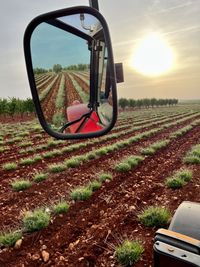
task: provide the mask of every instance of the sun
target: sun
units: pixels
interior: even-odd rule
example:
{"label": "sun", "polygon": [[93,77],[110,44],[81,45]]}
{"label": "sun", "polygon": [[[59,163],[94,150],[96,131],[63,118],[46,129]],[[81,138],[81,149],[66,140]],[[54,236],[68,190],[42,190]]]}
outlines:
{"label": "sun", "polygon": [[150,34],[143,38],[139,43],[133,53],[133,56],[131,60],[131,65],[135,70],[144,75],[149,76],[156,77],[164,74],[171,70],[174,66],[175,62],[175,57],[173,49],[170,46],[167,42],[160,34],[156,33],[150,33]]}

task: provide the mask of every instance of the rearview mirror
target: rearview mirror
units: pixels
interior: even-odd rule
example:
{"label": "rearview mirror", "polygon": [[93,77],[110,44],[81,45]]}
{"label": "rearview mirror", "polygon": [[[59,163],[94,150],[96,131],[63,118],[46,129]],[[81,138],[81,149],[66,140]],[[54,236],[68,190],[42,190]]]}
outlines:
{"label": "rearview mirror", "polygon": [[24,47],[26,63],[30,86],[38,117],[43,128],[51,135],[59,139],[74,139],[100,136],[110,131],[116,122],[117,111],[116,80],[111,43],[107,25],[101,14],[96,10],[89,7],[75,7],[44,14],[34,19],[27,27],[24,38]]}

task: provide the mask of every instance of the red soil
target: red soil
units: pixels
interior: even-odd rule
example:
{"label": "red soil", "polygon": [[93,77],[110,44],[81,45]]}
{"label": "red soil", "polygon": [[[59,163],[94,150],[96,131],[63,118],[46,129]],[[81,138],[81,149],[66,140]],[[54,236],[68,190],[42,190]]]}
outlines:
{"label": "red soil", "polygon": [[[9,172],[1,171],[0,220],[0,226],[14,226],[13,222],[18,224],[21,219],[20,210],[33,208],[42,204],[47,204],[54,200],[64,197],[69,200],[68,196],[71,189],[95,179],[96,172],[104,171],[113,173],[113,180],[104,184],[89,200],[82,202],[71,202],[71,206],[67,214],[54,217],[47,228],[29,235],[25,235],[20,249],[6,249],[0,250],[0,266],[10,267],[35,266],[57,266],[80,267],[92,266],[101,267],[119,266],[115,260],[113,247],[126,238],[139,239],[143,243],[145,250],[142,259],[134,266],[139,267],[152,266],[152,241],[156,230],[143,227],[137,220],[138,213],[145,207],[151,205],[158,205],[167,206],[173,213],[183,200],[200,201],[200,195],[197,190],[200,185],[200,166],[190,166],[193,171],[193,182],[191,182],[182,189],[176,190],[167,189],[164,185],[164,179],[183,166],[182,159],[187,151],[200,140],[200,126],[196,126],[186,134],[172,141],[170,145],[153,155],[148,157],[136,168],[126,173],[122,174],[113,170],[113,164],[121,159],[121,157],[139,153],[141,147],[146,147],[151,143],[167,137],[170,133],[188,124],[190,121],[162,131],[129,146],[84,164],[77,168],[69,170],[59,174],[51,174],[47,180],[39,184],[35,184],[29,189],[20,193],[13,193],[8,184],[12,178],[30,175],[39,169],[43,170],[47,163],[43,161],[29,167],[20,167],[16,172]],[[90,146],[73,153],[48,160],[48,162],[59,162],[73,155],[82,154],[95,148]],[[44,263],[41,256],[41,246],[46,245],[46,250],[51,254],[48,262]],[[114,143],[110,141],[103,144]],[[127,139],[128,135],[122,138]]]}

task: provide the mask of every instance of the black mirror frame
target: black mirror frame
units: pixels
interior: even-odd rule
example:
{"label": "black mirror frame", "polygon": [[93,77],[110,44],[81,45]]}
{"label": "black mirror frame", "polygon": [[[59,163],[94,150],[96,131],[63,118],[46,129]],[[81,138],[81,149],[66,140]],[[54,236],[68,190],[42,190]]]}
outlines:
{"label": "black mirror frame", "polygon": [[[43,14],[33,19],[28,25],[25,31],[24,38],[24,51],[26,67],[33,100],[35,105],[36,112],[41,125],[46,132],[53,137],[64,140],[69,139],[79,139],[97,137],[104,135],[112,129],[116,123],[118,110],[117,105],[117,97],[116,82],[115,69],[112,49],[110,36],[108,27],[106,22],[104,18],[96,9],[86,6],[76,6],[78,7],[73,7],[59,10]],[[87,133],[82,134],[78,133],[74,135],[72,134],[65,134],[53,131],[48,125],[43,114],[38,95],[35,82],[32,63],[30,43],[32,34],[35,28],[41,23],[48,20],[53,19],[64,16],[77,14],[78,13],[86,13],[94,16],[98,18],[101,23],[104,30],[105,38],[106,43],[108,52],[108,59],[109,57],[108,65],[110,73],[110,79],[112,88],[113,110],[113,117],[111,122],[108,127],[102,130],[97,132]]]}

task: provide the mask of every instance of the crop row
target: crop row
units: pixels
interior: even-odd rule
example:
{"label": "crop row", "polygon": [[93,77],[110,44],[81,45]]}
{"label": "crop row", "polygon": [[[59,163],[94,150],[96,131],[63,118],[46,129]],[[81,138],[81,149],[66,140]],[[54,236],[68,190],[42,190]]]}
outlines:
{"label": "crop row", "polygon": [[[112,152],[128,146],[133,143],[141,140],[146,137],[149,137],[154,134],[161,131],[164,127],[160,127],[143,133],[132,137],[123,141],[118,142],[117,144],[106,146],[103,147],[91,152],[88,152],[79,156],[76,156],[68,159],[63,162],[49,165],[47,170],[44,170],[45,173],[55,173],[64,171],[70,168],[78,167],[81,163],[87,162],[93,159],[98,158],[104,155],[107,155]],[[175,139],[177,135],[172,133],[169,137],[170,140],[164,140],[151,145],[151,146],[140,151],[146,155],[155,153],[158,149],[162,148],[168,145],[170,141],[171,140]],[[198,121],[193,122],[190,128],[187,128],[187,131],[191,130],[194,126],[199,125],[200,121],[200,120],[196,120]],[[185,130],[186,127],[183,127],[183,128],[179,130],[173,133],[182,132],[183,135],[186,131]],[[33,162],[40,160],[37,156],[33,158],[29,160]],[[8,170],[9,169],[13,167],[7,164],[6,166]],[[130,167],[126,163],[124,168],[128,167],[127,171]],[[151,151],[151,153],[147,153],[147,151]],[[20,163],[23,164],[26,160],[22,162]],[[16,167],[15,165],[14,168]]]}
{"label": "crop row", "polygon": [[[146,225],[150,222],[149,221],[153,222],[152,218],[155,218],[155,216],[158,216],[159,212],[158,211],[158,207],[156,210],[151,207],[152,208],[145,209],[143,213],[139,215],[140,218],[142,223],[147,226],[149,226],[151,225]],[[161,218],[154,221],[161,222],[162,222],[162,218],[164,217],[158,217]],[[49,213],[51,213],[49,212],[53,210],[52,208],[49,209],[44,211]],[[167,224],[169,221],[169,217],[171,216],[166,216],[166,220]],[[35,214],[35,211],[31,212],[28,212],[32,214],[31,215]],[[154,227],[154,226],[158,226],[158,225],[152,224],[151,226]],[[134,159],[132,157],[132,164],[134,165],[133,163]],[[148,218],[149,218],[149,220],[145,219]],[[122,243],[123,245],[125,244],[123,243]],[[163,210],[162,213],[163,215]],[[150,218],[150,217],[151,217],[151,221]],[[24,223],[24,218],[23,221]],[[37,230],[39,229],[34,229]],[[119,251],[118,253],[120,254]],[[155,215],[156,213],[157,215]],[[152,216],[154,217],[152,217],[150,216]],[[33,218],[32,216],[31,218]],[[160,227],[160,224],[159,226]]]}
{"label": "crop row", "polygon": [[49,93],[51,89],[52,89],[55,83],[58,78],[58,74],[49,85],[39,94],[39,97],[40,101],[43,101]]}
{"label": "crop row", "polygon": [[[170,120],[165,118],[164,119],[159,121],[140,126],[136,126],[126,131],[122,131],[118,133],[111,134],[107,136],[103,136],[103,137],[86,142],[75,144],[65,147],[61,149],[56,149],[52,151],[47,152],[40,156],[42,160],[42,158],[49,158],[53,157],[66,153],[78,150],[92,144],[92,145],[97,144],[103,141],[105,141],[104,142],[109,140],[118,139],[118,138],[128,134],[132,134],[135,131],[141,130],[145,128],[154,126],[160,123],[164,123]],[[193,115],[189,115],[188,117],[180,119],[175,122],[168,123],[163,126],[163,129],[176,125],[194,117],[198,115],[195,114]],[[50,140],[48,144],[47,143],[47,147],[50,147],[63,143],[63,141]],[[20,160],[19,164],[25,164],[23,163],[27,161],[25,160],[28,159],[27,162],[30,162],[30,164],[35,162],[34,157],[30,158],[27,158],[23,159]],[[40,149],[44,149],[45,147],[44,145],[37,147]],[[33,151],[34,153],[35,149],[30,149],[31,153]],[[36,157],[38,157],[39,158],[37,154]],[[15,165],[16,167],[16,162]]]}

